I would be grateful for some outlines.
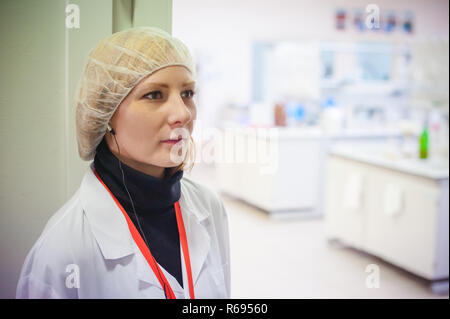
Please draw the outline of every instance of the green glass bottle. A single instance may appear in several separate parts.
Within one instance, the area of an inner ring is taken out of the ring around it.
[[[420,137],[420,157],[421,159],[425,159],[428,158],[428,130],[427,126],[425,126]]]

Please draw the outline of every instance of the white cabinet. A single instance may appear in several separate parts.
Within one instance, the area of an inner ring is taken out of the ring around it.
[[[270,213],[314,212],[318,200],[322,145],[319,139],[277,139],[273,141],[265,139],[256,135],[232,132],[225,132],[225,137],[228,133],[231,140],[239,138],[245,141],[242,149],[245,155],[236,160],[236,153],[239,147],[231,143],[222,145],[224,154],[234,154],[234,161],[231,157],[229,162],[216,163],[221,191],[245,201]],[[257,145],[256,150],[248,145]],[[273,149],[269,143],[275,143]]]
[[[338,239],[345,243],[368,252],[424,278],[431,280],[448,279],[449,273],[449,242],[448,169],[446,176],[437,178],[416,174],[366,162],[337,154],[330,154],[327,165],[325,218],[328,237]]]
[[[366,208],[365,193],[365,184],[367,181],[367,173],[362,165],[358,163],[354,163],[350,167],[347,162],[339,159],[332,158],[328,160],[328,164],[326,168],[325,199],[325,216],[327,231],[329,236],[341,239],[356,248],[362,249],[364,240],[364,216],[363,212]]]
[[[365,246],[368,251],[420,275],[427,278],[432,279],[440,276],[434,271],[435,264],[434,260],[439,208],[440,186],[437,181],[373,167],[367,185],[366,233]]]

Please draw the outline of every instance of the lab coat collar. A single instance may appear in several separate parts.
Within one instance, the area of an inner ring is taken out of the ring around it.
[[[125,217],[109,193],[93,173],[94,166],[92,162],[84,177],[81,186],[81,199],[84,210],[95,238],[105,259],[118,259],[136,253],[137,257],[137,274],[140,280],[160,287],[159,282],[131,236]],[[210,212],[198,204],[196,209],[188,195],[188,190],[182,178],[181,183],[181,196],[179,202],[186,232],[194,286],[199,275],[210,249],[210,237],[206,228],[209,222]],[[160,266],[171,286],[174,291],[181,293],[181,288],[176,279]],[[180,244],[180,249],[185,292],[188,288],[185,265]]]
[[[93,172],[94,166],[92,162],[81,183],[80,194],[83,208],[93,234],[98,244],[103,255],[104,259],[117,259],[135,253],[133,242],[125,218],[109,193],[97,178]]]

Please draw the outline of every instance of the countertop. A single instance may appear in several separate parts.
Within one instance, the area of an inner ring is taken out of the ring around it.
[[[258,136],[258,129],[272,129],[276,128],[278,138],[283,139],[326,139],[365,138],[388,137],[400,137],[401,133],[400,130],[394,128],[376,127],[353,129],[345,129],[337,131],[330,131],[324,130],[317,126],[295,127],[253,126],[242,126],[236,125],[234,126],[222,127],[223,130],[235,130],[235,133],[242,134],[247,134],[251,136]]]
[[[427,159],[411,158],[405,158],[397,151],[398,150],[378,147],[370,147],[356,146],[352,147],[348,145],[339,145],[329,149],[329,154],[332,155],[339,156],[373,165],[382,167],[410,174],[424,177],[436,180],[449,179],[449,158],[431,158]]]

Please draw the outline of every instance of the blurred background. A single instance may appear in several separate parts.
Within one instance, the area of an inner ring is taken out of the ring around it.
[[[106,0],[88,1],[38,0],[2,0],[0,4],[1,63],[0,140],[2,148],[0,174],[0,298],[13,298],[20,270],[26,255],[49,219],[76,191],[89,164],[79,159],[76,145],[73,97],[87,54],[99,41],[114,32],[139,25],[158,26],[180,39],[190,48],[197,63],[197,122],[194,131],[197,153],[195,167],[186,176],[208,186],[220,194],[229,215],[233,298],[448,298],[449,256],[448,184],[449,142],[449,35],[448,0],[375,1],[347,0],[302,1],[298,0],[216,0]]]

